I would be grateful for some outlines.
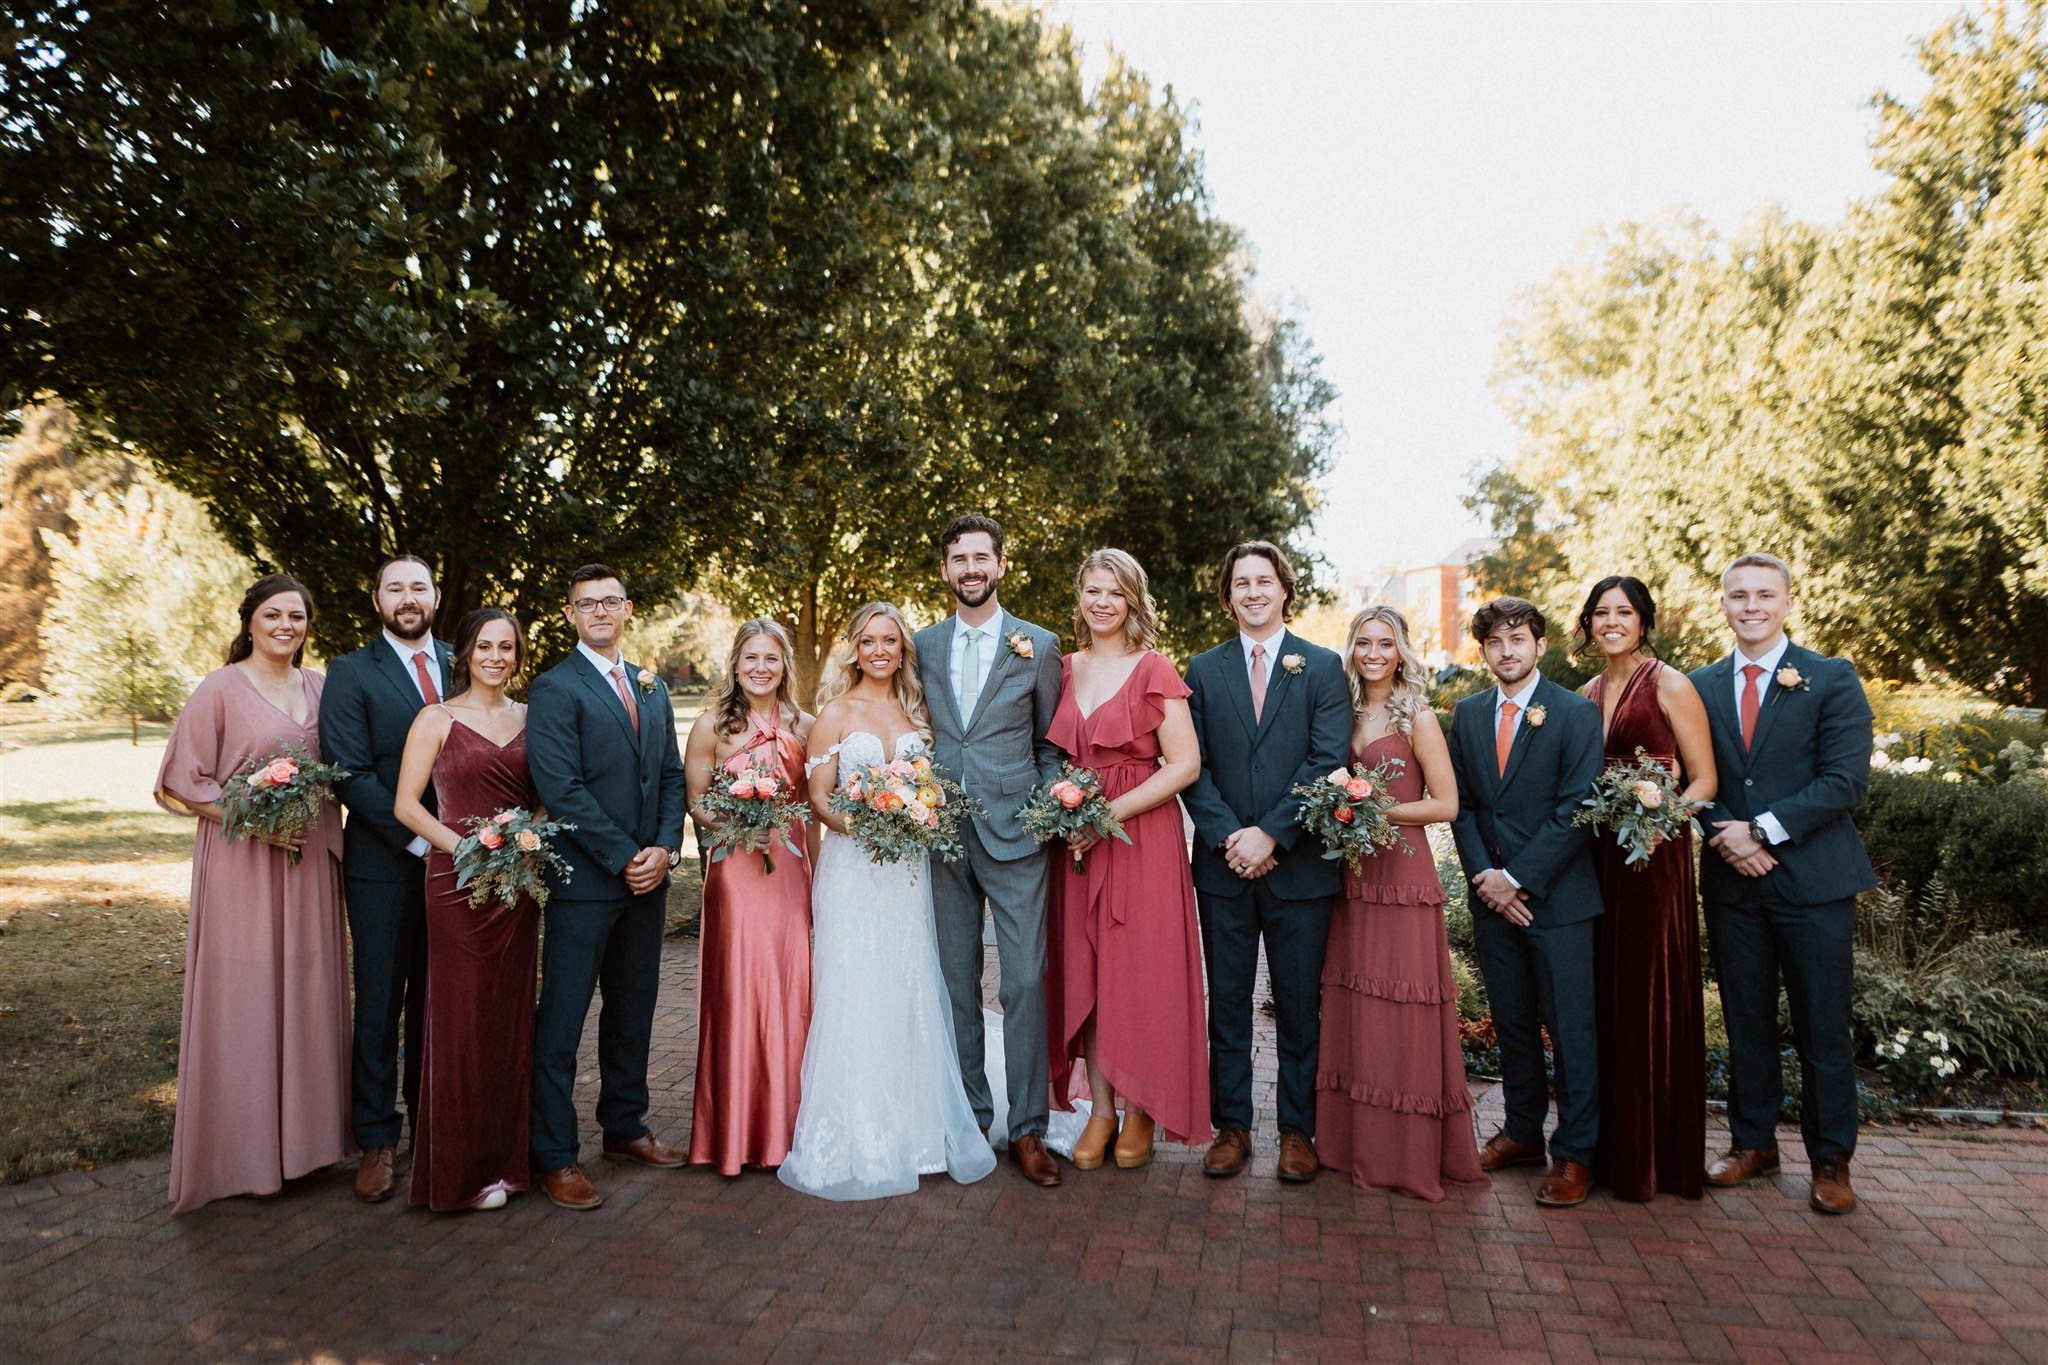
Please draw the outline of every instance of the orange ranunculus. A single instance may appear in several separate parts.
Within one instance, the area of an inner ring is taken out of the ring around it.
[[[503,846],[504,836],[494,828],[487,827],[477,835],[478,841],[483,847],[494,850]]]
[[[1347,825],[1352,824],[1355,818],[1355,811],[1350,805],[1338,805],[1332,812],[1333,818],[1340,823]]]

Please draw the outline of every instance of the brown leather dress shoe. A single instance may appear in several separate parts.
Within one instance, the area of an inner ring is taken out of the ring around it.
[[[630,1161],[656,1168],[674,1168],[687,1165],[687,1153],[662,1144],[649,1133],[624,1144],[605,1143],[602,1154],[607,1160]]]
[[[1319,1162],[1311,1141],[1300,1133],[1286,1132],[1280,1135],[1278,1160],[1276,1174],[1281,1181],[1288,1183],[1305,1183],[1313,1180],[1319,1169]]]
[[[1012,1140],[1009,1145],[1011,1159],[1025,1178],[1034,1184],[1043,1187],[1054,1187],[1061,1184],[1061,1177],[1056,1160],[1045,1146],[1042,1135],[1028,1134]]]
[[[1251,1137],[1249,1131],[1234,1129],[1223,1129],[1218,1131],[1204,1158],[1204,1171],[1207,1176],[1215,1178],[1226,1178],[1237,1175],[1248,1162],[1251,1152]]]
[[[1850,1183],[1850,1158],[1843,1156],[1814,1161],[1812,1165],[1812,1185],[1808,1203],[1815,1211],[1833,1215],[1846,1214],[1857,1207],[1857,1200]]]
[[[1705,1170],[1704,1180],[1707,1185],[1720,1188],[1740,1187],[1757,1178],[1777,1172],[1781,1168],[1778,1149],[1743,1149],[1736,1145]]]
[[[1527,1144],[1508,1138],[1503,1129],[1499,1131],[1482,1146],[1479,1153],[1482,1170],[1493,1171],[1519,1166],[1541,1166],[1546,1159],[1543,1144]]]
[[[583,1174],[580,1166],[572,1165],[558,1170],[541,1174],[540,1181],[543,1190],[550,1201],[559,1207],[572,1210],[583,1211],[596,1208],[603,1202],[602,1197]]]
[[[1553,1162],[1551,1170],[1538,1187],[1534,1200],[1540,1205],[1551,1207],[1572,1207],[1585,1202],[1593,1182],[1593,1174],[1589,1168],[1568,1158],[1556,1157]]]
[[[365,1202],[381,1202],[390,1198],[395,1189],[395,1147],[386,1146],[363,1151],[354,1186],[356,1197]]]

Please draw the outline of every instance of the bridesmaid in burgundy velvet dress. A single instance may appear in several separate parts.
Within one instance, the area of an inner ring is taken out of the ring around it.
[[[1406,847],[1382,850],[1344,878],[1344,891],[1334,909],[1322,976],[1322,1040],[1317,1082],[1317,1146],[1324,1165],[1349,1170],[1358,1188],[1395,1190],[1433,1203],[1443,1200],[1445,1183],[1484,1187],[1459,1036],[1457,998],[1443,909],[1447,900],[1424,829],[1428,824],[1447,822],[1457,814],[1457,792],[1448,747],[1424,693],[1422,665],[1412,649],[1404,616],[1392,607],[1373,607],[1353,618],[1343,659],[1355,709],[1350,757],[1370,768],[1390,759],[1401,765],[1388,787],[1398,803],[1387,812]]]
[[[1684,831],[1655,850],[1647,867],[1628,868],[1615,836],[1604,830],[1595,847],[1606,912],[1594,922],[1602,1120],[1594,1164],[1595,1175],[1618,1198],[1642,1202],[1661,1192],[1700,1199],[1706,1126],[1703,988],[1692,836]],[[1648,588],[1635,577],[1615,576],[1596,583],[1579,615],[1576,645],[1581,657],[1600,651],[1607,668],[1583,690],[1602,710],[1607,764],[1632,763],[1639,747],[1678,774],[1688,800],[1710,801],[1718,785],[1704,706],[1687,676],[1648,656],[1656,611]]]
[[[1099,1168],[1113,1140],[1119,1168],[1141,1168],[1151,1159],[1155,1128],[1182,1145],[1210,1137],[1205,1001],[1194,891],[1177,794],[1196,778],[1201,759],[1186,699],[1189,690],[1171,661],[1154,650],[1157,617],[1142,568],[1124,551],[1103,548],[1086,556],[1077,575],[1076,632],[1082,648],[1062,659],[1063,687],[1047,736],[1077,765],[1094,771],[1130,843],[1083,834],[1056,851],[1049,908],[1046,987],[1052,1107],[1071,1111],[1077,1065],[1084,1059],[1093,1112],[1071,1155],[1077,1171]]]
[[[706,870],[699,943],[698,1042],[689,1160],[737,1177],[744,1166],[779,1167],[790,1151],[799,1104],[802,1061],[811,1018],[810,868],[816,852],[817,828],[809,824],[798,837],[804,857],[778,847],[767,860],[760,852],[732,853]],[[793,703],[790,676],[791,642],[778,623],[756,618],[739,626],[711,706],[696,719],[686,742],[684,766],[691,811],[701,830],[711,827],[699,804],[717,768],[742,755],[757,757],[781,775],[788,796],[805,799],[805,742],[813,719]]]
[[[409,1202],[439,1211],[498,1208],[529,1185],[528,1123],[539,909],[530,899],[470,906],[467,891],[456,888],[452,854],[471,820],[517,806],[533,812],[538,803],[527,769],[524,705],[508,700],[504,689],[524,668],[524,643],[517,620],[501,609],[485,608],[466,615],[456,630],[449,701],[420,710],[407,739],[394,801],[396,818],[433,845],[427,861],[426,925],[429,943],[419,1117],[415,1123]],[[436,791],[439,819],[420,802],[430,775]]]

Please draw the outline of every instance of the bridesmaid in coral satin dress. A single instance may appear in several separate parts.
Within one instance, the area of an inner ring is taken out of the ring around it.
[[[415,1128],[408,1202],[440,1212],[498,1208],[529,1185],[528,1128],[531,1051],[540,911],[530,898],[470,905],[468,891],[457,887],[452,853],[474,819],[515,807],[534,812],[538,803],[527,769],[524,705],[507,699],[504,689],[524,668],[523,632],[511,614],[486,607],[466,615],[455,631],[449,701],[421,709],[409,733],[394,798],[395,817],[433,845],[426,866],[426,926],[429,944],[419,1115]],[[420,799],[431,776],[439,813],[427,811]]]
[[[1368,766],[1399,763],[1387,790],[1399,803],[1386,813],[1405,843],[1367,858],[1358,874],[1348,872],[1332,918],[1322,977],[1322,1045],[1317,1080],[1317,1144],[1323,1165],[1349,1170],[1358,1188],[1395,1190],[1433,1203],[1444,1199],[1444,1184],[1488,1185],[1478,1154],[1458,1027],[1457,998],[1443,909],[1447,899],[1423,828],[1455,817],[1458,803],[1448,748],[1422,687],[1423,669],[1409,642],[1405,617],[1392,607],[1374,607],[1355,616],[1343,660],[1354,703],[1353,761]]]
[[[1629,868],[1614,834],[1603,830],[1594,848],[1606,911],[1594,924],[1602,1118],[1594,1164],[1595,1176],[1622,1200],[1648,1201],[1660,1192],[1700,1199],[1706,1126],[1703,989],[1692,837],[1687,831],[1659,846],[1646,867]],[[1687,676],[1646,655],[1656,611],[1648,588],[1634,577],[1612,577],[1597,583],[1580,614],[1577,644],[1582,655],[1600,652],[1607,666],[1584,690],[1602,708],[1607,764],[1633,762],[1638,747],[1679,774],[1689,800],[1711,800],[1717,785],[1705,708]]]
[[[817,836],[812,827],[798,837],[804,857],[777,848],[769,860],[759,852],[733,853],[707,867],[699,941],[698,1046],[689,1160],[737,1177],[744,1166],[779,1167],[789,1152],[799,1106],[802,1060],[811,1017],[810,881]],[[685,769],[693,816],[706,828],[699,803],[716,769],[741,753],[761,755],[779,771],[791,796],[800,800],[805,789],[805,739],[812,719],[791,701],[789,639],[778,624],[759,618],[739,627],[712,704],[694,723],[686,744]]]
[[[1100,1167],[1114,1138],[1116,1165],[1135,1169],[1150,1161],[1155,1126],[1178,1144],[1209,1141],[1206,1012],[1196,907],[1181,812],[1175,797],[1199,772],[1199,748],[1185,701],[1188,690],[1171,661],[1155,651],[1156,614],[1141,567],[1124,551],[1104,549],[1086,557],[1077,578],[1079,651],[1062,659],[1063,689],[1048,735],[1076,765],[1095,771],[1130,843],[1085,834],[1054,852],[1046,985],[1053,1107],[1071,1111],[1077,1065],[1085,1058],[1093,1112],[1071,1156],[1077,1171]],[[1115,1106],[1125,1104],[1120,1130]]]

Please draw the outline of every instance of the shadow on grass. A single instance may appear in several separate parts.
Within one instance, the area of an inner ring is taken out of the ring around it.
[[[170,857],[190,858],[194,825],[186,819],[155,811],[111,810],[92,800],[68,799],[51,801],[0,804],[0,870],[71,861],[112,862],[158,862]]]

